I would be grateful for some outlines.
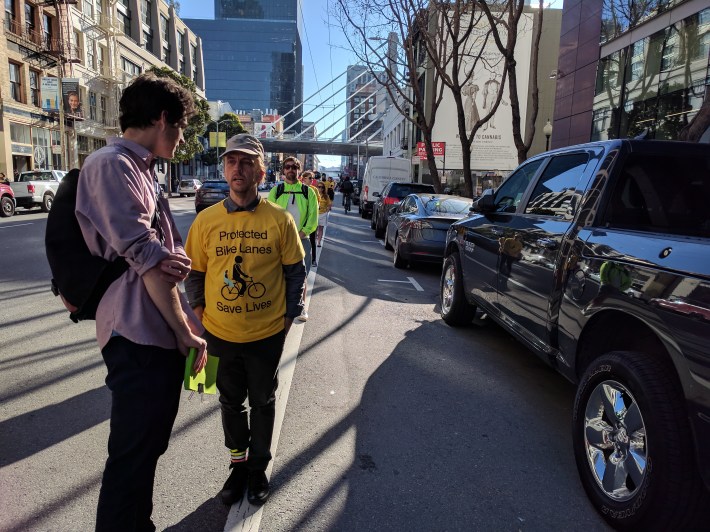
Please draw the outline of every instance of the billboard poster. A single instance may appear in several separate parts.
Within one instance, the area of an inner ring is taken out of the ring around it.
[[[43,111],[50,112],[59,112],[59,82],[58,78],[46,76],[41,78],[40,91],[42,107]]]
[[[67,117],[84,119],[82,104],[80,98],[79,83],[79,79],[75,78],[62,78],[62,91],[64,112]]]
[[[489,26],[483,16],[478,26],[469,38],[467,54],[463,60],[462,76],[470,72],[471,76],[462,90],[467,134],[479,119],[488,114],[493,107],[500,87],[503,82],[504,61],[492,36],[488,36]],[[502,100],[495,113],[478,131],[471,146],[471,170],[484,171],[495,169],[499,171],[511,171],[518,165],[517,153],[513,139],[512,122],[512,111],[510,103],[509,86],[506,79]],[[457,127],[452,127],[457,121],[457,110],[452,94],[446,89],[437,113],[436,121],[432,136],[447,145],[446,169],[463,169],[461,144]],[[520,21],[515,53],[522,136],[524,131],[527,108],[530,62],[532,44],[533,14],[524,12]],[[501,37],[505,43],[505,33],[501,30]],[[475,58],[480,52],[481,58],[475,63]],[[463,20],[460,26],[465,27]]]

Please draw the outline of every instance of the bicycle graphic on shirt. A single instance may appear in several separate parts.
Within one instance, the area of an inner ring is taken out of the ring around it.
[[[232,279],[229,278],[227,269],[225,270],[224,277],[224,285],[221,289],[221,294],[224,299],[228,301],[233,301],[242,296],[246,293],[251,299],[258,299],[264,296],[266,289],[263,283],[256,281],[250,276],[242,270],[241,265],[243,258],[236,255],[232,273]]]

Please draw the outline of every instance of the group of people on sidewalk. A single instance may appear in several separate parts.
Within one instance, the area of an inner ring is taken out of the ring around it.
[[[192,94],[170,79],[146,73],[135,78],[119,99],[122,137],[113,139],[85,160],[78,183],[76,216],[90,252],[109,260],[124,256],[130,267],[105,293],[96,312],[97,339],[107,368],[106,383],[112,395],[108,451],[98,503],[96,530],[147,531],[156,530],[151,518],[154,477],[158,458],[165,452],[178,409],[186,356],[191,348],[198,351],[193,371],[200,371],[207,362],[206,352],[219,358],[217,382],[229,473],[219,496],[226,505],[239,502],[246,492],[250,504],[263,505],[271,495],[266,470],[270,460],[279,364],[286,336],[295,319],[307,320],[304,304],[307,274],[316,257],[309,235],[315,234],[315,246],[320,247],[332,202],[326,182],[301,183],[300,161],[290,156],[283,163],[283,182],[271,190],[267,201],[259,196],[257,188],[265,176],[264,151],[260,141],[247,133],[231,137],[221,158],[230,193],[225,200],[198,213],[183,244],[168,203],[156,189],[153,178],[157,158],[172,159],[191,116],[196,112]],[[177,288],[184,280],[186,295]]]

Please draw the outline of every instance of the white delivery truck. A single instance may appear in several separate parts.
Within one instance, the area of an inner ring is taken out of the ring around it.
[[[371,216],[374,203],[376,199],[372,193],[380,193],[389,182],[411,182],[410,172],[412,167],[409,160],[403,158],[388,156],[371,156],[368,161],[364,173],[362,185],[360,189],[360,198],[359,209],[362,217],[365,218]]]

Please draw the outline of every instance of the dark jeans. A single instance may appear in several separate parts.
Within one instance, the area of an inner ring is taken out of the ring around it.
[[[309,238],[311,246],[311,250],[312,262],[316,262],[316,230],[309,235]]]
[[[208,353],[220,358],[217,375],[217,386],[220,393],[221,412],[226,447],[231,450],[248,451],[247,468],[251,471],[264,471],[272,457],[270,450],[275,416],[275,394],[278,384],[278,369],[286,334],[282,331],[275,335],[258,341],[243,343],[230,342],[220,339],[209,333],[204,334],[208,344]],[[247,397],[249,405],[249,413],[246,406]]]
[[[185,363],[185,358],[176,350],[168,350],[153,346],[138,345],[122,337],[113,337],[101,352],[108,370],[106,383],[112,394],[112,400],[108,454],[98,501],[96,531],[151,531],[156,530],[151,520],[154,477],[158,459],[167,449],[172,428],[178,409]]]

